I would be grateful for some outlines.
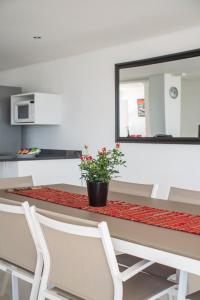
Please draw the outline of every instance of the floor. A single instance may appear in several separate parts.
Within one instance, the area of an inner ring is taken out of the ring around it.
[[[28,300],[29,298],[30,293],[31,285],[21,280],[19,280],[19,299],[22,300]],[[11,289],[11,282],[10,279],[7,288],[6,295],[4,296],[0,296],[0,300],[12,300]],[[0,271],[0,282],[4,275],[4,273]]]

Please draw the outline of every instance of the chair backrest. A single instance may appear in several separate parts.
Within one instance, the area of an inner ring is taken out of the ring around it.
[[[179,202],[189,203],[192,204],[196,204],[200,205],[200,191],[191,190],[178,188],[176,187],[171,187],[169,192],[168,199],[169,200]]]
[[[0,181],[0,189],[2,189],[17,188],[33,186],[33,181],[32,176],[24,176],[26,177],[21,177],[5,178],[1,178]]]
[[[0,199],[0,259],[2,259],[19,266],[29,271],[33,272],[35,271],[37,258],[36,243],[32,236],[33,232],[33,224],[31,227],[30,220],[31,216],[30,211],[28,214],[29,207],[27,202],[21,205],[10,205],[14,203],[6,204],[6,199]]]
[[[115,180],[111,180],[109,184],[109,190],[115,192],[122,193],[130,195],[136,195],[141,196],[155,198],[157,193],[158,187],[158,185],[148,184],[144,184],[128,182]]]
[[[41,290],[47,288],[47,282],[50,282],[54,286],[76,296],[84,299],[99,300],[105,300],[122,299],[120,298],[115,298],[116,293],[122,295],[122,285],[116,283],[119,271],[111,240],[106,222],[97,223],[67,216],[63,216],[59,217],[59,214],[55,214],[54,219],[47,217],[48,213],[42,215],[33,210],[32,213],[41,243],[41,248],[43,249],[44,263],[44,270],[41,285]],[[50,216],[53,216],[51,212]]]

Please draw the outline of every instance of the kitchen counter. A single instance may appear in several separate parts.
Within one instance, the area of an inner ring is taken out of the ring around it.
[[[35,157],[33,158],[18,158],[15,156],[14,155],[0,154],[0,162],[13,161],[27,161],[34,160],[32,161],[45,160],[49,160],[68,159],[76,159],[80,158],[81,152],[80,150],[63,150],[45,149],[41,149],[41,153]]]
[[[33,158],[17,158],[13,156],[5,155],[0,155],[0,178],[15,177],[32,176],[33,178],[34,185],[56,184],[61,182],[66,183],[77,185],[81,184],[80,176],[81,176],[79,164],[80,164],[80,159],[81,151],[77,150],[62,150],[42,149],[41,153],[37,157]]]

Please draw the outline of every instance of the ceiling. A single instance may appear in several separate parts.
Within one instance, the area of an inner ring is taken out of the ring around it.
[[[200,0],[87,0],[0,0],[0,70],[18,67],[39,62],[46,61],[71,55],[131,41],[135,41],[200,25]],[[32,38],[36,35],[40,35],[43,39],[37,40]]]

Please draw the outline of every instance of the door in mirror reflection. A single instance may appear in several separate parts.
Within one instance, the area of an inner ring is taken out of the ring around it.
[[[120,117],[121,115],[120,130],[121,136],[147,136],[147,127],[145,115],[145,105],[146,107],[145,99],[147,99],[147,94],[148,90],[147,86],[148,82],[146,81],[129,81],[131,82],[120,83]]]

